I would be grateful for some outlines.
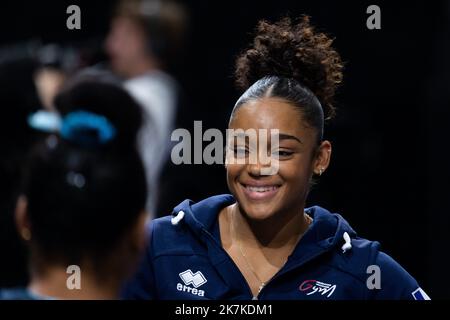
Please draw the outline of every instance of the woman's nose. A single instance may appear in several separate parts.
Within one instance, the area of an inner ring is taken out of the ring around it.
[[[272,164],[273,160],[269,158],[261,159],[261,157],[256,158],[258,159],[248,159],[254,161],[250,161],[247,165],[248,174],[255,177],[261,176],[272,175],[274,174],[274,172]]]

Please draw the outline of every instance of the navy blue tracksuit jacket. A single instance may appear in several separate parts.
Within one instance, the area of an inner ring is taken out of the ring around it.
[[[198,203],[186,200],[175,208],[172,215],[154,220],[150,225],[150,243],[137,273],[125,287],[123,294],[125,299],[163,299],[167,300],[188,299],[233,299],[246,300],[255,299],[286,300],[385,299],[408,299],[425,300],[429,297],[419,286],[414,278],[389,256],[379,250],[379,243],[360,238],[342,217],[317,206],[312,207],[305,210],[314,220],[299,242],[284,266],[265,286],[258,295],[254,298],[246,281],[235,264],[221,245],[218,216],[221,209],[235,202],[231,195],[219,195],[204,200]]]

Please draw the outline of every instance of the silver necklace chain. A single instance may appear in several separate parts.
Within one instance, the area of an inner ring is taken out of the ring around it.
[[[238,240],[237,234],[235,230],[233,221],[235,220],[234,218],[235,210],[232,210],[231,219],[231,228],[232,238],[234,233],[234,237],[238,243],[238,246],[240,253],[244,259],[249,270],[258,281],[260,283],[258,291],[258,295],[270,279],[263,281],[258,275],[254,269],[243,249],[241,241]],[[313,220],[305,211],[304,214],[307,220],[309,226],[312,222]],[[283,265],[287,262],[287,258],[283,261]],[[300,238],[303,234],[302,233],[297,241],[297,244]]]

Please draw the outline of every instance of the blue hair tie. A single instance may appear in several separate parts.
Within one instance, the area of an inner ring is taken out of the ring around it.
[[[28,123],[31,128],[41,131],[46,132],[59,132],[61,128],[62,122],[61,116],[57,113],[48,111],[41,110],[31,114],[28,118]]]
[[[106,117],[87,111],[75,111],[68,114],[63,118],[56,112],[40,110],[32,114],[28,117],[28,123],[30,127],[37,130],[50,133],[55,133],[59,132],[62,138],[74,142],[85,145],[92,145],[105,144],[112,140],[116,135],[116,129]]]
[[[116,129],[106,117],[87,111],[75,111],[66,115],[62,121],[60,133],[61,137],[68,140],[82,144],[90,145],[101,144],[105,144],[112,140],[116,135]],[[95,137],[91,134],[93,132],[97,133]]]

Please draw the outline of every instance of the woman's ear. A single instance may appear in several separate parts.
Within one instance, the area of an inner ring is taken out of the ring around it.
[[[146,225],[150,218],[149,214],[144,209],[142,211],[124,235],[116,250],[111,251],[112,259],[118,259],[117,262],[123,264],[124,270],[123,270],[128,276],[135,272],[139,261],[144,253],[145,249],[148,244],[148,238]]]
[[[147,244],[148,236],[146,230],[146,226],[150,216],[147,212],[143,211],[142,211],[136,221],[132,228],[131,233],[131,239],[132,245],[136,250],[139,254],[144,251],[145,247]]]
[[[330,141],[326,140],[323,140],[317,150],[315,160],[314,158],[314,162],[313,169],[314,173],[320,176],[323,174],[328,167],[330,163],[332,148]]]
[[[19,233],[23,240],[27,241],[31,240],[32,235],[31,234],[31,226],[28,215],[28,209],[27,211],[28,205],[27,200],[25,196],[21,195],[18,199],[16,204],[15,215],[16,226]]]

